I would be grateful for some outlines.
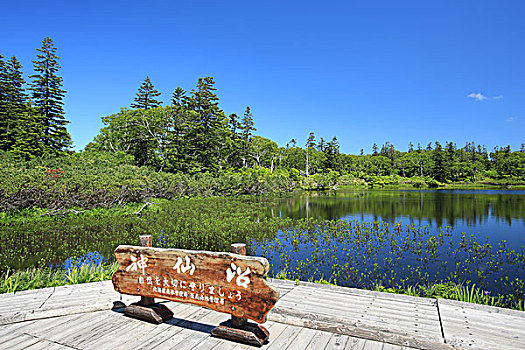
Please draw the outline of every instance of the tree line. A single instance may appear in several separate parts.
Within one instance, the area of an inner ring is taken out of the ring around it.
[[[86,146],[85,152],[97,151],[132,155],[136,166],[147,166],[162,172],[191,174],[219,172],[250,168],[266,168],[273,172],[281,169],[294,178],[320,174],[348,175],[368,181],[371,177],[396,176],[411,178],[432,179],[440,182],[453,181],[476,181],[482,178],[525,178],[525,143],[519,151],[511,151],[510,146],[496,148],[490,153],[485,146],[469,142],[462,148],[448,141],[443,145],[438,141],[423,148],[410,143],[407,152],[398,151],[389,141],[380,147],[373,143],[371,154],[364,154],[363,148],[359,155],[341,154],[337,137],[327,140],[321,137],[317,140],[315,133],[311,132],[302,144],[293,139],[283,148],[270,139],[255,134],[256,128],[252,110],[248,105],[242,115],[233,114],[227,115],[220,107],[213,77],[199,78],[195,87],[189,93],[181,87],[174,88],[170,103],[164,107],[150,78],[146,77],[129,107],[123,108],[117,113],[102,117],[103,127],[93,141]],[[52,39],[45,38],[33,64],[34,73],[27,88],[19,61],[14,57],[6,61],[0,55],[0,105],[1,127],[0,149],[28,159],[46,154],[59,154],[71,151],[72,142],[66,127],[67,123],[63,109],[63,101],[66,91],[62,89],[62,78],[57,74],[60,67]]]

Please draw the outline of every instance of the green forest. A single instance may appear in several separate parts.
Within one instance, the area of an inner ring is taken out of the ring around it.
[[[485,145],[468,142],[461,148],[449,140],[443,144],[438,141],[424,145],[409,143],[407,151],[401,151],[388,141],[380,147],[374,143],[369,154],[362,149],[359,155],[341,153],[337,137],[325,139],[312,132],[308,135],[299,135],[283,146],[257,134],[254,114],[249,106],[241,113],[228,115],[221,109],[213,77],[199,78],[194,88],[188,91],[181,87],[175,87],[169,104],[164,105],[151,80],[147,76],[134,97],[130,96],[130,104],[114,114],[102,117],[104,126],[83,151],[72,151],[72,139],[67,129],[68,121],[63,108],[65,93],[57,49],[51,38],[45,37],[33,63],[33,74],[26,80],[19,60],[15,57],[7,59],[0,55],[0,157],[2,177],[0,184],[0,210],[39,207],[59,208],[108,206],[158,197],[171,199],[186,196],[234,195],[289,191],[295,189],[331,189],[343,186],[382,187],[386,186],[435,187],[460,184],[495,185],[509,186],[525,184],[525,144],[518,150],[497,146],[490,152]]]

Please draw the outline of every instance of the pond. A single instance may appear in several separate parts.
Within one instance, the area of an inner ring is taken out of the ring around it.
[[[349,190],[326,193],[314,193],[277,197],[264,196],[256,197],[247,196],[181,199],[163,202],[145,209],[141,215],[132,214],[142,207],[140,203],[128,208],[99,209],[63,216],[43,216],[31,214],[5,215],[0,221],[0,272],[24,269],[30,267],[67,266],[67,261],[75,261],[99,252],[104,261],[114,261],[113,251],[120,244],[138,244],[139,234],[151,234],[156,247],[220,251],[228,250],[232,242],[247,242],[249,254],[266,257],[272,263],[270,274],[301,280],[326,280],[339,285],[371,288],[378,284],[387,287],[424,285],[443,281],[468,282],[493,293],[512,294],[522,298],[525,292],[525,191],[501,190]]]
[[[254,243],[254,254],[266,256],[272,264],[272,271],[293,279],[328,280],[344,286],[371,287],[376,284],[387,286],[405,286],[432,283],[442,281],[471,282],[493,293],[522,293],[525,274],[525,191],[507,190],[351,190],[325,194],[319,193],[283,199],[278,206],[270,209],[268,215],[294,219],[308,218],[317,224],[292,230],[279,231],[275,239]]]

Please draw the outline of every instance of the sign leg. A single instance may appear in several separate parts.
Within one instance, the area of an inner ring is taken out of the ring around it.
[[[159,324],[172,318],[174,314],[169,308],[162,304],[155,303],[155,299],[151,297],[147,297],[141,296],[140,302],[134,303],[124,309],[124,314],[131,317]],[[141,235],[139,238],[141,247],[152,247],[152,235]]]
[[[222,323],[211,331],[211,334],[216,337],[244,343],[257,346],[261,346],[268,342],[269,334],[267,329],[255,323],[248,322],[247,318],[237,317],[232,315],[231,319]],[[246,255],[246,245],[243,243],[236,243],[231,245],[231,252],[241,255]]]

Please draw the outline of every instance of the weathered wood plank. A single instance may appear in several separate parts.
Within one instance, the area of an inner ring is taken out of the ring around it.
[[[83,327],[82,332],[74,333],[65,338],[61,339],[61,342],[69,346],[76,348],[80,348],[82,343],[93,338],[93,335],[104,336],[120,324],[122,323],[122,317],[114,317],[119,316],[112,312],[94,312],[96,313],[91,313],[92,317],[83,323]]]
[[[317,331],[312,329],[305,328],[301,328],[297,335],[295,339],[286,349],[287,350],[303,350],[307,348],[313,339]]]
[[[362,294],[350,293],[340,293],[336,291],[328,290],[318,290],[301,286],[296,288],[287,295],[286,299],[293,298],[297,296],[308,297],[327,298],[331,301],[338,301],[342,302],[350,300],[355,301],[357,306],[363,303],[377,303],[382,305],[386,305],[392,308],[400,310],[410,309],[414,309],[416,308],[422,312],[430,312],[434,313],[436,309],[436,302],[434,298],[430,303],[415,303],[397,300],[392,300],[389,298],[385,298],[381,295],[372,294],[368,296]]]
[[[13,350],[24,349],[33,344],[39,341],[38,339],[32,336],[25,334],[14,332],[7,341],[2,341],[0,344],[0,349]]]
[[[337,334],[333,334],[331,338],[325,348],[325,350],[340,350],[344,349],[350,337],[345,335]]]
[[[427,305],[432,306],[435,304],[435,299],[418,297],[398,294],[374,291],[354,288],[330,285],[299,281],[298,283],[298,287],[310,288],[311,289],[321,291],[325,290],[343,294],[363,295],[366,297],[375,297],[380,298],[386,300],[395,301],[399,301],[404,303],[413,304]]]
[[[172,336],[169,336],[161,340],[154,348],[159,350],[166,349],[179,349],[184,350],[189,349],[205,338],[210,336],[211,329],[213,329],[223,318],[225,316],[207,309],[207,313],[200,317],[197,322],[193,322],[189,321],[185,322],[181,322],[178,326],[184,328],[179,332]]]
[[[283,308],[279,306],[270,316],[270,320],[310,328],[353,336],[398,345],[407,345],[418,348],[416,347],[431,349],[450,349],[451,347],[445,344],[441,336],[436,337],[423,334],[419,335],[400,329],[392,329],[391,325],[378,325],[367,321],[362,323],[358,323],[348,319],[333,317],[328,317],[315,313],[307,312],[293,308]]]
[[[270,350],[278,350],[285,349],[294,341],[301,330],[301,328],[296,326],[287,325],[280,335],[274,340],[269,343],[267,349]]]
[[[210,332],[210,326],[214,326],[219,324],[223,318],[223,315],[214,312],[214,315],[210,315],[210,318],[203,320],[204,325],[198,327],[194,327],[190,330],[183,330],[183,332],[191,332],[190,339],[188,340],[181,341],[175,345],[170,342],[162,343],[159,348],[170,349],[174,348],[182,350],[191,350],[198,344],[204,340],[211,338]]]
[[[439,319],[437,307],[433,315],[429,313],[423,314],[418,310],[409,310],[403,311],[392,309],[387,306],[382,307],[371,303],[363,305],[356,305],[349,299],[346,304],[339,302],[335,302],[326,298],[293,298],[292,301],[282,299],[279,303],[279,307],[296,307],[302,309],[307,309],[313,311],[319,311],[330,314],[358,318],[364,315],[377,318],[385,317],[402,322],[418,324],[422,327],[432,329],[439,325]],[[351,309],[347,305],[352,305]]]
[[[62,344],[59,344],[45,340],[39,340],[39,341],[26,348],[26,350],[76,350],[76,349],[66,346]]]
[[[100,337],[98,336],[87,340],[79,345],[83,349],[88,350],[109,349],[113,349],[117,346],[121,345],[123,341],[129,336],[144,328],[148,323],[126,317],[122,317],[120,322],[116,324],[113,328],[105,331]]]
[[[114,347],[115,350],[120,349],[135,349],[138,344],[142,344],[153,338],[153,339],[157,338],[160,333],[175,328],[173,327],[187,318],[191,318],[192,315],[202,309],[190,304],[175,303],[171,302],[166,304],[174,313],[174,318],[163,324],[157,325],[146,323],[141,328],[140,332],[136,331],[129,337],[123,339],[122,342]],[[176,329],[182,330],[182,328],[178,328]]]
[[[185,329],[191,327],[194,323],[212,313],[213,311],[207,309],[201,308],[192,307],[192,309],[196,309],[190,315],[183,318],[177,318],[176,314],[172,320],[157,326],[157,327],[161,327],[162,330],[156,334],[154,338],[147,339],[143,342],[138,344],[133,348],[139,350],[156,349],[159,345],[167,339],[174,336]]]
[[[126,294],[160,298],[203,306],[238,317],[248,318],[261,323],[265,321],[267,314],[278,300],[279,291],[267,283],[264,278],[269,269],[269,265],[266,259],[230,253],[224,253],[171,249],[149,248],[130,246],[119,246],[115,251],[115,255],[119,264],[119,270],[114,274],[113,279],[114,286],[117,291]]]
[[[312,338],[306,349],[315,350],[321,349],[325,349],[329,342],[333,334],[332,333],[316,330],[315,333]]]

